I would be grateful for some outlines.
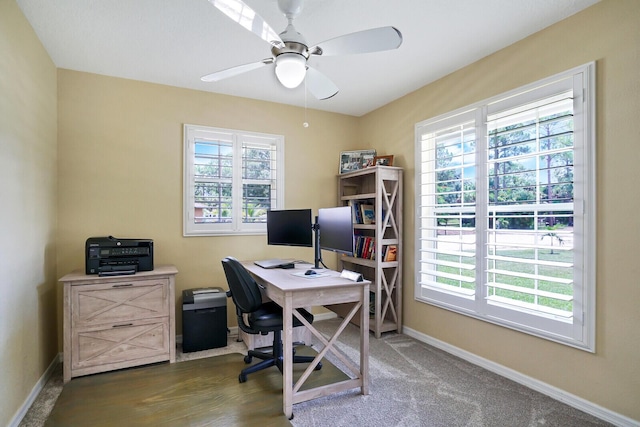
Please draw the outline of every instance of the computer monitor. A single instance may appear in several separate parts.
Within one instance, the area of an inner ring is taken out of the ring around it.
[[[312,213],[311,209],[294,209],[290,210],[271,210],[267,211],[267,244],[274,245],[297,246],[308,247],[313,247],[313,234]]]
[[[316,227],[316,258],[315,263],[317,269],[321,260],[320,248],[326,250],[353,256],[353,227],[351,207],[347,206],[342,207],[324,208],[319,209],[318,214]]]

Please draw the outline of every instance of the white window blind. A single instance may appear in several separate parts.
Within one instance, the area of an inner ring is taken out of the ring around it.
[[[420,281],[424,287],[459,297],[472,297],[475,293],[476,248],[475,227],[476,205],[475,201],[476,147],[476,130],[472,114],[463,114],[451,118],[447,123],[439,122],[421,135],[421,153],[422,165],[432,173],[420,174],[421,181],[420,244],[419,251],[421,262]]]
[[[266,232],[266,213],[268,209],[275,209],[281,206],[284,198],[283,183],[283,137],[274,135],[261,134],[191,125],[185,125],[184,204],[184,235],[253,234]]]
[[[416,299],[549,339],[594,351],[595,299],[595,221],[595,171],[593,63],[446,115],[416,125],[416,169],[418,173],[416,192],[418,223],[416,241]]]
[[[488,140],[488,163],[487,296],[489,300],[543,314],[548,314],[568,319],[573,316],[573,292],[574,160],[573,107],[572,90],[488,116],[487,124]]]

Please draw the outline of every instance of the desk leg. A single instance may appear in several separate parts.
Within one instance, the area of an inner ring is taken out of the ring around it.
[[[360,322],[361,337],[360,342],[360,367],[362,382],[361,392],[364,396],[369,394],[369,364],[368,366],[369,358],[369,285],[367,285],[362,287],[362,306],[360,310],[361,317]]]
[[[293,350],[293,304],[291,294],[285,295],[283,311],[283,330],[282,334],[283,340],[283,411],[288,420],[293,418],[292,408],[293,400],[293,362],[292,358]]]

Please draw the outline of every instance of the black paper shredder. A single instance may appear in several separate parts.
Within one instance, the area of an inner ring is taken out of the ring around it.
[[[222,288],[214,287],[212,288],[200,288],[184,290],[182,295],[183,299],[182,324],[183,333],[182,338],[182,344],[183,352],[191,352],[227,346],[227,332],[226,293]]]

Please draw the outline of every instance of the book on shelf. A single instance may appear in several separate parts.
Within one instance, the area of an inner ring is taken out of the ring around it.
[[[369,201],[369,203],[352,200],[351,199],[348,203],[352,210],[352,219],[354,224],[375,224],[375,209],[373,205]]]
[[[363,223],[362,214],[359,202],[355,201],[349,201],[349,205],[351,206],[352,210],[352,219],[354,224],[361,224]]]
[[[357,235],[356,238],[355,245],[354,256],[358,258],[368,259],[372,260],[375,259],[375,238],[369,236]]]
[[[383,250],[384,254],[383,257],[383,261],[386,262],[396,261],[397,259],[397,245],[386,245]]]
[[[375,224],[375,211],[373,205],[367,204],[361,204],[360,206],[362,217],[362,224]]]
[[[366,244],[366,249],[365,258],[368,259],[374,259],[375,255],[375,239],[373,238],[369,238],[368,242]]]

